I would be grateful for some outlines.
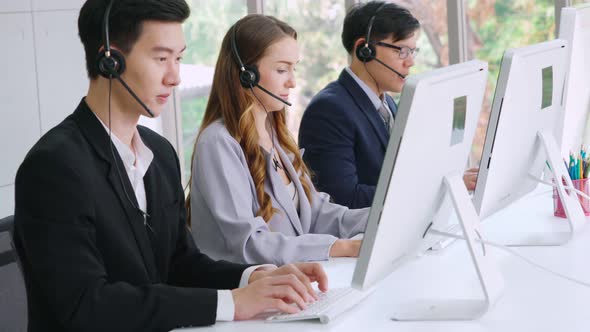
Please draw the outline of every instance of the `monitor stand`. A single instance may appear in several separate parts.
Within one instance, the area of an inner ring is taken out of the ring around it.
[[[541,232],[502,234],[501,239],[499,241],[508,246],[558,246],[569,242],[582,227],[586,219],[579,201],[578,196],[575,191],[566,189],[566,187],[574,187],[567,169],[564,164],[560,156],[560,151],[553,135],[549,132],[538,132],[537,137],[540,143],[540,147],[537,153],[547,157],[546,159],[549,164],[549,173],[556,185],[557,191],[567,216],[568,230],[563,231]],[[531,178],[543,184],[544,182],[531,174]]]
[[[478,276],[479,282],[483,291],[484,299],[447,299],[443,300],[433,299],[416,300],[409,303],[402,303],[394,309],[393,320],[400,321],[431,321],[454,320],[472,320],[481,317],[494,304],[499,297],[504,285],[503,279],[491,257],[487,255],[486,248],[482,243],[476,244],[476,238],[481,238],[479,230],[479,218],[463,181],[462,174],[455,173],[445,176],[444,181],[446,189],[451,199],[454,208],[457,213],[459,223],[466,239],[467,247]]]

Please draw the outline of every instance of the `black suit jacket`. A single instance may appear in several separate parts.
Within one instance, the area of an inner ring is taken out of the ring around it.
[[[138,127],[141,138],[154,154],[154,158],[144,178],[149,219],[153,232],[145,227],[142,215],[131,205],[123,190],[123,182],[131,199],[136,198],[117,150],[112,147],[122,175],[122,182],[114,165],[107,132],[83,100],[75,112],[41,138],[28,154],[19,169],[16,177],[15,242],[25,276],[29,309],[29,331],[165,331],[181,326],[214,324],[216,317],[217,289],[237,288],[242,273],[247,266],[209,259],[197,249],[186,226],[184,200],[178,160],[172,146],[163,138],[145,127]]]
[[[362,208],[371,206],[390,135],[380,115],[367,95],[347,71],[343,70],[337,80],[329,84],[313,98],[303,115],[299,131],[299,146],[305,149],[304,159],[314,174],[314,181],[318,189],[331,195],[336,203],[353,208]],[[389,108],[395,116],[397,108],[392,98],[386,95]]]

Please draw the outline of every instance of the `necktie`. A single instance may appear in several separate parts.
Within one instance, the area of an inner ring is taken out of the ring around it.
[[[382,103],[378,110],[380,114],[385,126],[389,133],[391,133],[393,126],[394,121],[391,113],[385,103]]]

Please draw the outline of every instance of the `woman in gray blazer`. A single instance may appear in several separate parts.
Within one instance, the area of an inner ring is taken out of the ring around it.
[[[194,150],[190,186],[189,209],[192,234],[202,250],[213,258],[246,263],[265,263],[284,264],[298,261],[321,260],[339,256],[358,256],[361,241],[348,239],[365,230],[369,209],[352,210],[330,202],[330,196],[316,191],[310,179],[310,174],[302,159],[302,155],[287,127],[285,110],[290,90],[295,87],[294,68],[299,59],[295,30],[286,24],[270,16],[248,15],[237,22],[225,35],[216,67],[210,97]]]

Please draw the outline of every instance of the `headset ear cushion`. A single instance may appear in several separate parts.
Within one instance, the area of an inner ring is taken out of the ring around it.
[[[356,47],[356,55],[358,59],[364,62],[368,62],[374,59],[376,55],[376,50],[375,46],[371,44],[365,45],[365,43],[363,43]]]
[[[97,68],[100,75],[106,78],[117,77],[124,73],[126,66],[125,59],[122,53],[116,50],[111,49],[110,53],[110,57],[107,57],[104,50],[100,52],[97,58]]]
[[[243,71],[240,71],[240,75],[239,77],[242,87],[247,88],[251,88],[258,85],[258,84],[260,80],[260,75],[258,70],[256,66],[245,65]]]

